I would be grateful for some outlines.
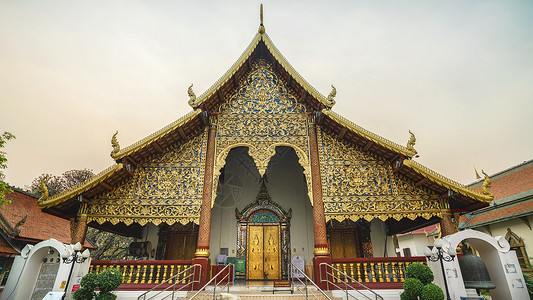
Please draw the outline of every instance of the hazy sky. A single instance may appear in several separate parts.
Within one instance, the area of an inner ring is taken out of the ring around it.
[[[416,133],[419,162],[444,175],[465,184],[474,181],[473,165],[491,174],[533,158],[533,1],[423,1],[263,1],[266,32],[295,69],[324,95],[329,94],[331,82],[338,88],[334,110],[361,126],[394,142],[405,145],[409,137],[408,129]],[[237,59],[257,32],[259,20],[259,1],[84,1],[0,0],[0,132],[9,131],[18,137],[4,148],[8,156],[7,182],[23,188],[42,173],[60,174],[66,170],[88,168],[98,173],[115,162],[109,157],[111,136],[118,129],[121,148],[132,144],[189,112],[187,88],[193,82],[197,96],[209,88]]]

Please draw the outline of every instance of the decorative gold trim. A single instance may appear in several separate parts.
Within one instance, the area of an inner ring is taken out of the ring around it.
[[[163,137],[171,132],[187,123],[202,113],[200,109],[195,110],[190,112],[181,118],[159,130],[139,141],[123,149],[118,152],[111,155],[112,158],[116,160],[132,154],[142,149],[153,142]]]
[[[98,174],[92,177],[86,181],[56,195],[52,196],[46,200],[39,200],[38,203],[41,209],[48,208],[56,205],[75,197],[92,188],[108,178],[116,172],[122,169],[124,164],[120,163],[112,166]]]
[[[195,257],[209,257],[209,249],[197,249],[195,253]]]
[[[389,213],[379,212],[375,213],[369,212],[355,212],[347,214],[348,213],[330,213],[326,214],[326,222],[331,220],[335,220],[341,222],[347,219],[355,222],[362,219],[370,222],[370,221],[374,219],[378,219],[382,221],[385,221],[389,219],[393,219],[399,221],[405,218],[412,220],[421,217],[428,220],[435,216],[441,218],[444,214],[444,210],[420,210],[418,211],[397,211]]]
[[[494,198],[493,194],[487,195],[481,193],[463,185],[444,176],[410,159],[403,160],[403,165],[410,168],[421,175],[438,184],[446,188],[454,191],[465,196],[475,199],[479,201],[487,203],[491,202]]]
[[[412,151],[400,145],[386,139],[363,128],[345,118],[338,114],[330,110],[323,110],[322,112],[334,121],[346,127],[350,130],[377,144],[378,144],[388,149],[401,154],[405,156],[410,157],[416,155],[416,151]]]
[[[326,247],[322,247],[318,248],[314,248],[314,255],[317,256],[325,256],[329,255],[329,249]]]

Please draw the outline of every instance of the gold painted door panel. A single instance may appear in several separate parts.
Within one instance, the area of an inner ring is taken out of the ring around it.
[[[248,277],[249,280],[263,280],[264,276],[263,269],[263,226],[252,226],[254,225],[248,227],[248,257],[247,261]]]
[[[264,226],[264,266],[265,280],[275,280],[280,279],[280,251],[279,246],[280,242],[279,237],[279,226]]]
[[[281,269],[280,262],[281,258],[280,247],[280,230],[279,225],[248,225],[248,254],[247,260],[248,280],[276,280],[281,278]]]

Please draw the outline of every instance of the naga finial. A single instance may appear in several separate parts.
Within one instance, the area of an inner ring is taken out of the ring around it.
[[[406,148],[410,151],[415,153],[416,154],[417,152],[414,146],[416,142],[416,138],[414,134],[413,134],[409,129],[410,137],[407,143]]]
[[[263,4],[260,4],[260,26],[258,30],[258,31],[260,34],[264,34],[265,33],[265,29],[263,23]]]
[[[40,186],[40,190],[41,196],[39,200],[40,201],[44,201],[48,200],[49,196],[48,188],[47,187],[45,181],[47,178],[47,176],[44,176],[41,180]]]
[[[333,85],[333,84],[331,85],[332,89],[328,96],[326,100],[326,104],[330,109],[334,104],[335,106],[336,100],[335,102],[334,98],[336,95],[336,89]]]
[[[482,184],[482,194],[490,196],[492,198],[494,198],[494,195],[490,192],[491,182],[491,181],[488,175],[482,169],[482,173],[485,177],[484,180]]]
[[[193,84],[191,84],[188,89],[188,94],[190,98],[188,102],[188,103],[191,107],[195,108],[196,104],[197,97],[196,96],[192,88],[193,86]]]
[[[116,154],[120,151],[120,146],[117,137],[118,133],[118,129],[115,134],[112,136],[111,143],[113,149],[111,153],[111,157],[112,156]]]
[[[476,168],[475,169],[475,165],[474,167],[476,179],[480,179],[481,177],[478,172]]]

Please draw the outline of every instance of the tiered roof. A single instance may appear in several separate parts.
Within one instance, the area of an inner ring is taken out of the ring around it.
[[[399,172],[416,182],[417,186],[425,186],[441,194],[444,199],[450,197],[451,209],[464,209],[469,210],[485,206],[492,200],[491,196],[474,190],[441,175],[412,160],[416,151],[388,140],[357,125],[331,110],[332,104],[328,99],[309,84],[290,64],[275,46],[261,24],[259,31],[244,52],[220,79],[193,102],[193,110],[181,118],[138,142],[117,151],[110,156],[118,163],[88,181],[58,195],[39,201],[41,207],[57,214],[66,215],[75,213],[77,196],[82,195],[85,199],[90,199],[101,193],[109,190],[131,175],[131,171],[138,163],[156,155],[161,154],[191,138],[206,127],[209,114],[216,114],[218,108],[237,88],[241,80],[250,72],[253,61],[260,58],[267,59],[291,92],[307,109],[311,113],[317,113],[318,123],[324,130],[340,139],[346,140],[365,151],[375,153],[390,161],[395,172]]]

